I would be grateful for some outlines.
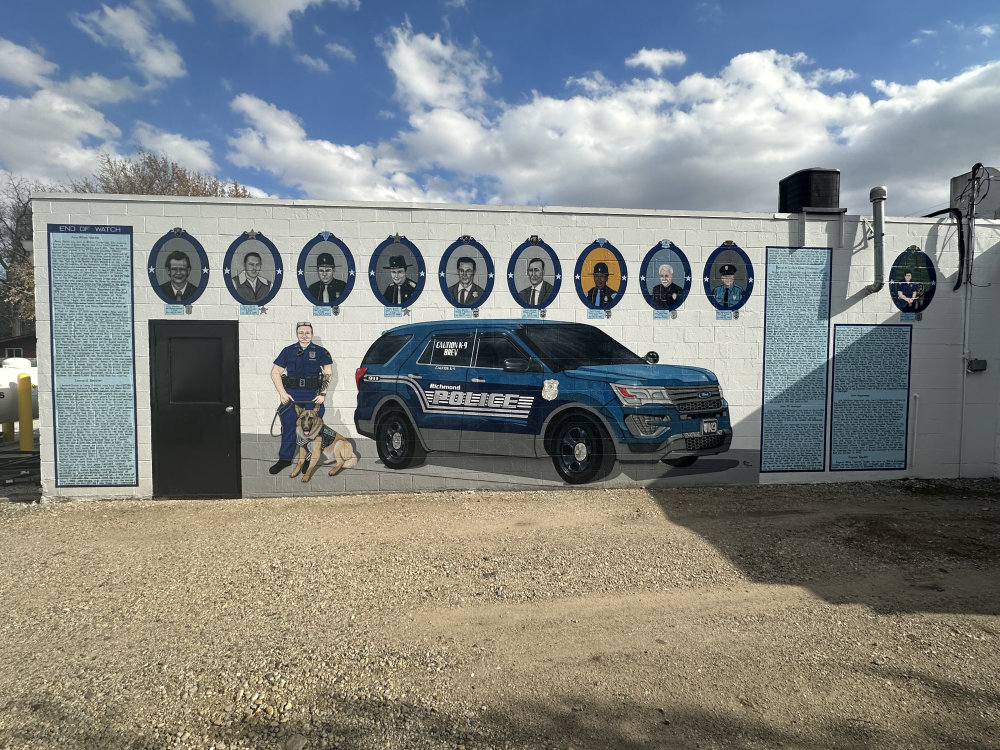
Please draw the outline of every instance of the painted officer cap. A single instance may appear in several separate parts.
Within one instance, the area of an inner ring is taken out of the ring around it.
[[[721,276],[734,275],[736,274],[736,266],[732,264],[724,264],[719,268],[719,273]]]
[[[329,253],[321,253],[318,257],[316,263],[317,267],[328,266],[335,267],[335,261],[333,256]]]
[[[603,262],[599,262],[594,266],[593,273],[596,274],[601,274],[608,275],[609,273],[608,265]]]
[[[393,269],[405,269],[409,267],[404,257],[405,256],[391,256],[389,260],[389,265],[383,268],[390,270]]]

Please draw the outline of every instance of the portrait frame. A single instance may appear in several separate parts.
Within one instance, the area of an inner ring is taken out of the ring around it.
[[[482,306],[492,293],[495,280],[495,268],[492,259],[484,246],[469,235],[459,238],[446,249],[439,264],[438,276],[442,293],[452,306],[458,308],[477,308]],[[453,297],[450,288],[458,283],[458,275],[456,267],[458,259],[466,256],[471,257],[476,267],[473,284],[478,285],[480,274],[485,270],[485,282],[482,293],[471,301],[463,304]],[[460,252],[463,248],[469,248],[472,250]]]
[[[511,296],[517,304],[526,309],[544,309],[556,299],[560,289],[562,276],[559,258],[550,246],[542,240],[535,237],[534,241],[530,238],[526,240],[514,250],[507,267],[507,281]],[[543,278],[553,286],[549,295],[537,305],[533,305],[523,300],[520,294],[521,290],[525,289],[524,284],[530,285],[527,274],[527,268],[532,260],[543,260],[546,264],[546,274]],[[523,287],[519,291],[518,286]]]
[[[641,262],[639,286],[645,301],[655,310],[674,310],[684,303],[690,291],[693,281],[690,263],[683,251],[667,238],[652,246]],[[673,284],[681,280],[682,293],[671,304],[665,305],[658,302],[653,290],[660,285],[659,276],[659,267],[665,263],[673,269]],[[678,265],[682,273],[678,275]]]
[[[706,298],[715,309],[726,311],[734,311],[742,308],[751,297],[754,284],[754,274],[751,260],[743,250],[731,240],[727,240],[709,255],[704,267],[703,279]],[[724,284],[718,269],[727,264],[735,265],[734,286],[740,286],[741,294],[738,302],[727,306],[716,298],[715,290]]]
[[[624,297],[627,287],[628,278],[627,267],[623,257],[617,248],[606,240],[598,239],[586,247],[579,256],[574,271],[575,288],[579,298],[588,309],[610,310],[619,304]],[[606,263],[609,271],[608,286],[616,290],[610,297],[609,303],[604,306],[588,300],[588,293],[592,287],[593,272],[596,265],[601,262]],[[612,285],[617,282],[617,287]]]
[[[386,307],[406,308],[415,303],[423,292],[426,281],[426,267],[425,262],[417,246],[405,237],[398,235],[390,235],[375,248],[370,259],[369,268],[369,283],[374,296]],[[391,257],[397,255],[402,255],[408,267],[416,268],[414,280],[407,269],[407,276],[416,286],[409,299],[398,304],[389,300],[383,293],[382,289],[387,289],[392,280],[387,265]]]
[[[155,242],[150,252],[147,264],[147,270],[150,283],[157,296],[167,304],[178,304],[189,305],[195,303],[207,288],[210,272],[207,254],[199,241],[180,227],[166,233]],[[187,281],[197,288],[190,297],[179,301],[167,294],[162,288],[163,283],[170,284],[164,259],[177,250],[186,253],[191,266]],[[190,257],[193,249],[195,258]]]
[[[283,276],[283,265],[280,254],[273,242],[263,234],[251,230],[242,234],[230,244],[224,257],[223,274],[227,288],[234,299],[241,304],[261,306],[265,305],[273,299],[280,289]],[[241,295],[237,289],[246,253],[257,252],[261,257],[261,277],[272,279],[269,292],[259,300],[250,300]],[[233,267],[234,258],[237,262],[238,266],[234,274]]]
[[[347,245],[332,233],[324,231],[319,233],[304,246],[299,255],[296,267],[296,275],[302,295],[316,307],[334,307],[343,304],[352,292],[357,276],[354,257]],[[335,280],[337,271],[346,268],[345,289],[335,300],[324,303],[310,292],[310,286],[320,281],[316,267],[316,260],[323,253],[329,253],[334,257]]]
[[[903,313],[921,313],[929,306],[933,299],[936,289],[936,271],[932,259],[914,244],[905,250],[894,260],[889,273],[889,293],[894,306]],[[918,299],[913,299],[916,304],[912,305],[899,298],[899,292],[905,281],[905,275],[908,271],[911,275],[911,283],[918,287]]]

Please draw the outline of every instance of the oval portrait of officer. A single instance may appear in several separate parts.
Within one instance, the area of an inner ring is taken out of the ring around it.
[[[627,274],[624,260],[617,249],[605,240],[598,240],[586,248],[579,258],[574,275],[578,294],[587,307],[595,309],[611,309],[622,300],[627,283]]]
[[[736,310],[742,307],[750,296],[753,286],[753,269],[749,257],[733,241],[727,241],[710,255],[705,267],[703,279],[707,298],[716,309],[724,311]]]
[[[889,292],[894,306],[903,313],[920,313],[931,303],[936,289],[936,272],[931,258],[914,245],[908,248],[895,259],[889,274]]]
[[[508,285],[512,297],[524,308],[543,309],[554,301],[558,293],[562,278],[560,262],[554,251],[539,237],[534,235],[515,249],[509,263],[507,271]]]
[[[233,298],[246,305],[264,305],[272,299],[280,288],[283,269],[280,255],[272,242],[262,234],[257,232],[245,232],[230,245],[224,260],[223,273],[228,288]]]
[[[640,279],[640,288],[646,301],[655,309],[673,310],[680,306],[687,296],[691,282],[690,265],[684,253],[670,240],[662,240],[659,244],[650,249],[642,263],[642,273]]]
[[[417,247],[405,237],[395,235],[389,237],[378,246],[372,255],[369,266],[369,282],[374,295],[384,306],[405,308],[417,301],[423,289],[426,279],[426,272],[423,259]]]
[[[159,239],[151,251],[147,267],[150,283],[157,294],[165,303],[172,304],[189,305],[195,302],[207,286],[209,274],[207,255],[198,241],[183,230],[173,230]]]
[[[299,256],[297,267],[297,276],[300,288],[308,300],[318,306],[337,306],[343,303],[353,288],[356,275],[353,257],[345,244],[329,232],[323,232],[306,244]]]
[[[464,236],[450,245],[443,254],[438,273],[441,289],[446,298],[453,306],[463,308],[478,308],[485,302],[492,290],[495,275],[492,260],[485,248],[472,237]]]

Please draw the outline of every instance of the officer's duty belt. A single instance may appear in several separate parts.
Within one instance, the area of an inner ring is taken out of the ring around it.
[[[318,388],[321,382],[321,378],[315,375],[302,378],[296,378],[283,375],[281,380],[285,388],[307,388],[311,389]]]

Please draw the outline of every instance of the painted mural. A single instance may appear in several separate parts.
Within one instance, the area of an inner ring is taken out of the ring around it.
[[[166,234],[157,241],[150,252],[147,264],[147,271],[151,286],[162,300],[169,305],[181,305],[186,306],[195,303],[207,287],[210,273],[207,256],[201,244],[184,230],[177,228]]]
[[[692,280],[690,264],[685,254],[671,240],[663,240],[648,251],[641,265],[640,288],[648,304],[655,309],[673,311],[682,305],[688,294]]]
[[[223,265],[223,275],[231,295],[244,306],[260,307],[266,305],[277,293],[281,286],[283,267],[281,256],[274,244],[263,234],[252,230],[244,233],[232,243],[227,251]]]
[[[741,248],[732,241],[727,240],[710,255],[705,265],[703,280],[707,299],[718,311],[733,314],[746,304],[752,294],[754,279],[753,267],[749,258]]]
[[[889,293],[893,303],[902,313],[921,313],[930,305],[936,290],[936,273],[932,259],[914,244],[900,254],[893,263],[889,276]]]
[[[578,296],[587,307],[597,310],[611,310],[622,300],[626,290],[628,278],[625,261],[616,247],[603,238],[599,238],[584,249],[579,257],[574,275]]]
[[[373,440],[383,466],[398,471],[423,463],[430,451],[550,458],[558,475],[569,484],[586,483],[606,476],[617,459],[667,463],[674,466],[691,466],[699,457],[726,452],[732,440],[732,427],[717,376],[703,368],[658,364],[655,352],[642,358],[601,330],[586,324],[516,320],[493,320],[474,323],[457,321],[409,324],[388,331],[368,350],[357,373],[358,394],[354,420],[358,433]]]
[[[553,249],[536,235],[532,236],[515,249],[510,260],[507,271],[508,285],[511,297],[526,310],[537,310],[544,316],[544,309],[554,301],[560,289],[562,277],[560,261]]]

